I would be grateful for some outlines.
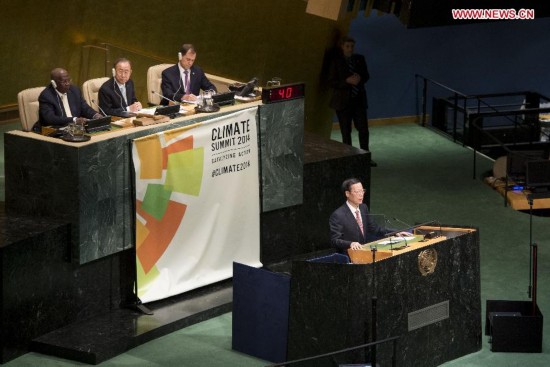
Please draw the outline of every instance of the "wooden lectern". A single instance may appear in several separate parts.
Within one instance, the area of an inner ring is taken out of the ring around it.
[[[357,264],[369,264],[373,262],[373,252],[375,261],[379,261],[421,248],[429,246],[447,239],[445,235],[438,235],[439,232],[452,230],[457,231],[471,232],[474,229],[468,229],[430,226],[421,226],[414,229],[414,239],[406,239],[394,236],[364,244],[362,250],[348,250],[348,255],[352,263]],[[433,238],[427,238],[423,233],[433,233],[437,236]],[[371,250],[375,248],[375,253]]]

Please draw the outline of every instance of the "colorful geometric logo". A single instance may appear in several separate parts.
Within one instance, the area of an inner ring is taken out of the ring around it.
[[[182,128],[175,131],[165,132],[163,136],[168,143],[164,148],[161,144],[161,135],[157,134],[134,142],[140,162],[140,175],[137,179],[142,181],[151,180],[146,184],[145,193],[142,201],[136,199],[136,250],[138,275],[140,292],[146,290],[148,286],[159,274],[156,264],[169,246],[184,217],[187,205],[173,199],[173,193],[178,193],[196,196],[200,195],[204,163],[204,151],[202,147],[193,148],[193,135],[180,140],[175,140],[182,132]]]

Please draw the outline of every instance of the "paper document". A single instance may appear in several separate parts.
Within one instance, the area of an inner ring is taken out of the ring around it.
[[[154,115],[156,110],[156,107],[151,107],[149,108],[143,108],[137,111],[136,113],[139,114],[143,114]]]
[[[396,237],[391,237],[377,243],[379,245],[384,245],[402,242],[403,241],[410,241],[415,239],[415,237],[414,236],[404,237],[400,237],[394,236]]]

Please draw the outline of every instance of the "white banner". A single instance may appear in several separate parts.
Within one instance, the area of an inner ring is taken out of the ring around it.
[[[232,263],[235,261],[252,266],[260,267],[260,212],[258,166],[257,107],[245,110],[197,124],[152,135],[135,140],[132,149],[136,178],[136,258],[138,277],[138,297],[145,303],[165,298],[232,277]]]

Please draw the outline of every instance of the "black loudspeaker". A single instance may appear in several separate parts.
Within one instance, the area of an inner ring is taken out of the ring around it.
[[[533,311],[533,303],[530,301],[515,301],[487,300],[486,307],[485,334],[490,336],[491,352],[511,352],[542,353],[543,320],[543,316],[537,305]]]

